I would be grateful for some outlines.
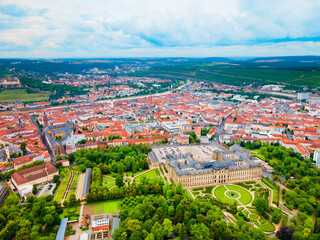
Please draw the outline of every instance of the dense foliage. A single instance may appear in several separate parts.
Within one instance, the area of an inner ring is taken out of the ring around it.
[[[39,89],[42,91],[51,92],[55,94],[51,96],[53,97],[51,98],[57,99],[61,97],[65,96],[66,92],[68,92],[69,96],[74,96],[88,93],[81,88],[72,86],[64,85],[46,84],[39,80],[30,78],[22,77],[21,76],[20,80],[23,85],[27,86],[32,88]]]
[[[215,206],[214,202],[201,202],[197,200],[194,201],[185,195],[181,184],[175,185],[164,184],[157,195],[139,196],[127,198],[123,201],[120,213],[120,217],[122,222],[121,227],[117,229],[113,235],[113,239],[120,240],[130,239],[134,240],[155,239],[153,240],[169,239],[185,239],[188,235],[190,240],[237,239],[267,239],[266,235],[259,229],[255,228],[248,224],[241,218],[239,218],[237,225],[227,224],[219,207]]]
[[[86,198],[87,202],[94,202],[108,200],[118,199],[122,199],[128,197],[133,197],[143,195],[153,194],[157,194],[162,192],[162,187],[164,183],[159,179],[153,179],[152,181],[148,179],[144,179],[142,183],[137,184],[134,182],[128,186],[124,185],[120,187],[118,186],[111,189],[107,189],[107,188],[97,184],[99,184],[101,180],[95,180],[95,176],[96,177],[100,178],[100,173],[99,168],[95,168],[92,174],[92,185],[90,189],[90,193],[87,194]]]
[[[241,145],[249,149],[253,149],[273,167],[275,171],[272,173],[275,175],[274,180],[280,180],[280,177],[285,177],[286,180],[284,184],[291,190],[287,191],[285,188],[283,191],[283,199],[287,207],[291,210],[298,209],[298,213],[299,221],[293,218],[291,219],[290,228],[295,231],[293,235],[295,239],[320,239],[320,233],[320,169],[316,168],[312,160],[303,157],[298,153],[294,152],[292,149],[283,147],[278,144],[263,144],[262,146],[260,142],[248,143],[241,143]],[[313,216],[315,208],[317,210],[315,215],[316,217],[316,225],[313,224]],[[293,176],[293,180],[289,178]]]
[[[98,166],[103,174],[114,173],[122,173],[126,171],[131,171],[136,172],[143,169],[148,169],[148,163],[146,155],[152,150],[150,146],[140,145],[132,145],[128,146],[112,147],[108,146],[105,148],[98,148],[93,150],[89,149],[82,149],[76,152],[69,155],[69,159],[71,162],[75,161],[79,166],[79,171],[85,171],[86,168],[93,168]]]
[[[29,197],[27,203],[23,205],[18,205],[19,201],[15,196],[8,196],[4,204],[0,209],[0,240],[6,240],[11,239],[15,236],[17,240],[26,240],[30,239],[35,240],[54,240],[56,235],[57,230],[60,223],[58,212],[62,211],[61,207],[55,202],[51,202],[51,196],[38,198]]]

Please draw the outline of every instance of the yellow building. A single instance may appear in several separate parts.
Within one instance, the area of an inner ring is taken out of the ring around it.
[[[177,144],[182,144],[180,145],[189,144],[189,136],[187,135],[178,135],[176,138]]]

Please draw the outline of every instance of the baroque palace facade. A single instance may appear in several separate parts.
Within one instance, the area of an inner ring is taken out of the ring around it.
[[[235,182],[261,179],[262,169],[261,165],[252,161],[250,151],[244,150],[238,145],[234,145],[228,150],[220,146],[215,146],[219,148],[213,154],[213,161],[207,162],[201,162],[194,160],[193,156],[189,153],[177,155],[168,154],[166,157],[165,165],[168,171],[169,178],[172,178],[175,183],[181,182],[184,187],[192,187],[202,185],[215,185]]]

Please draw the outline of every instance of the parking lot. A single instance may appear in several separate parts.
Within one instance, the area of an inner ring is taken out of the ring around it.
[[[167,146],[169,145],[159,148],[154,148],[153,151],[160,162],[163,163],[165,162],[165,158],[167,154],[178,155],[182,154],[191,153],[192,154],[194,159],[201,162],[205,162],[212,161],[212,157],[213,151],[217,150],[218,149],[213,146],[205,145],[201,145],[193,146],[195,145],[179,146]]]
[[[39,193],[38,191],[37,197],[41,197],[42,195],[45,196],[52,195],[53,193],[52,194],[54,187],[55,189],[56,184],[54,183],[49,183],[51,184],[42,185],[38,185]]]

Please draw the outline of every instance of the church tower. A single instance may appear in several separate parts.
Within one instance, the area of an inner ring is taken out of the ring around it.
[[[46,111],[43,116],[44,127],[48,126],[48,119],[46,113]]]

